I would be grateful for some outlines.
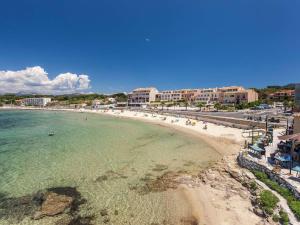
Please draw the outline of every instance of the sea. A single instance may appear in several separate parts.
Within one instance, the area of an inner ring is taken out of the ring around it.
[[[221,157],[214,149],[198,137],[163,126],[130,119],[119,118],[106,115],[73,112],[34,110],[0,110],[0,224],[6,225],[15,224],[70,224],[68,218],[63,218],[71,215],[66,213],[50,217],[46,216],[37,220],[32,218],[31,209],[27,209],[22,202],[26,196],[31,196],[48,189],[62,187],[71,187],[76,189],[84,200],[78,207],[76,216],[84,219],[76,224],[112,224],[153,225],[180,224],[185,212],[181,200],[176,194],[176,188],[168,184],[168,179],[162,179],[169,174],[174,175],[179,173],[192,174],[196,176],[198,172],[210,165]]]

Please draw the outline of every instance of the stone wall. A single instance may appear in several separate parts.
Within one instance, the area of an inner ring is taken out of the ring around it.
[[[277,183],[293,192],[294,196],[298,199],[300,200],[300,194],[298,190],[290,183],[286,180],[281,177],[277,174],[273,173],[270,169],[265,166],[258,163],[254,161],[242,152],[239,153],[237,160],[240,166],[246,168],[250,170],[257,170],[266,173],[270,179],[277,182]]]

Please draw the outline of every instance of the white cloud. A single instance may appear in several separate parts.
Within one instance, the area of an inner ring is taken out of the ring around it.
[[[63,94],[68,93],[81,92],[89,88],[90,81],[88,75],[81,74],[79,75],[67,72],[57,75],[54,79],[50,80],[47,72],[43,68],[39,66],[29,67],[23,70],[15,71],[0,71],[0,93],[16,93],[20,92],[29,93],[52,94]]]

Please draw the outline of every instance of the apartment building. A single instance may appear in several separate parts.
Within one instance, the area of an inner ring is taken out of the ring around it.
[[[258,94],[255,90],[251,89],[246,89],[240,86],[229,86],[231,87],[226,87],[218,88],[219,96],[218,102],[222,104],[236,104],[253,102],[258,100]]]
[[[49,103],[51,102],[51,98],[24,98],[26,99],[22,99],[22,103],[27,106],[46,106],[48,102]]]
[[[182,91],[182,99],[183,99],[189,102],[193,102],[195,98],[197,93],[198,93],[199,89],[184,89],[180,90]]]
[[[174,101],[178,101],[182,99],[182,95],[180,91],[176,90],[165,90],[167,91],[162,91],[156,95],[156,101],[167,101],[169,102]]]
[[[103,100],[95,99],[92,101],[92,108],[97,109],[101,108],[102,103],[103,105]]]
[[[159,92],[156,96],[156,101],[163,101],[170,102],[186,100],[190,102],[194,101],[194,98],[196,94],[198,91],[198,89],[180,89],[176,90],[168,90]]]
[[[219,91],[218,93],[217,88],[205,88],[203,89],[198,89],[194,97],[194,100],[195,102],[199,102],[207,104],[214,103],[218,102],[219,96]]]
[[[138,88],[134,90],[130,93],[128,95],[128,105],[131,106],[138,106],[147,105],[156,100],[156,95],[158,94],[158,90],[156,88],[152,87],[147,87],[149,88]]]
[[[139,88],[130,93],[128,97],[128,104],[132,106],[134,105],[137,106],[143,104],[147,104],[153,101],[160,101],[173,102],[185,100],[189,102],[201,102],[207,104],[221,103],[222,104],[236,104],[253,102],[258,100],[258,93],[251,89],[246,89],[240,86],[232,86],[228,87],[216,88],[190,89],[169,90],[158,92],[156,88]]]
[[[195,96],[195,102],[201,102],[207,104],[215,103],[228,104],[236,104],[253,102],[258,100],[258,93],[255,91],[251,89],[246,89],[240,86],[229,86],[231,87],[213,88],[199,89],[196,95]]]
[[[295,91],[293,90],[280,90],[282,91],[278,91],[274,93],[269,94],[268,98],[271,100],[278,101],[282,101],[288,98],[294,98],[295,96]]]

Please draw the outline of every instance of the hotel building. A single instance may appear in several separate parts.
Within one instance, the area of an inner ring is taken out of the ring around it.
[[[170,90],[162,91],[156,95],[156,101],[166,101],[170,102],[175,101],[179,101],[186,100],[190,102],[194,100],[195,94],[197,93],[198,89],[180,89],[178,90]]]
[[[195,102],[199,102],[207,104],[214,103],[218,102],[219,97],[219,93],[217,89],[218,88],[207,88],[203,89],[198,89],[196,93],[195,92],[194,100]]]
[[[268,98],[271,100],[278,101],[282,101],[287,99],[288,98],[294,98],[295,96],[295,91],[293,90],[280,90],[282,91],[278,91],[274,93],[269,94]]]
[[[22,103],[25,105],[30,106],[46,106],[48,102],[49,103],[51,102],[51,98],[24,98],[26,99],[22,99]]]
[[[213,88],[199,89],[196,95],[195,96],[195,102],[201,102],[207,104],[217,103],[226,104],[236,104],[253,102],[258,100],[258,93],[255,91],[251,89],[246,89],[240,86],[229,86],[231,87]]]
[[[141,106],[151,104],[149,103],[155,101],[158,93],[158,91],[157,89],[153,87],[148,87],[150,88],[138,88],[134,90],[130,93],[128,95],[128,106]]]
[[[176,90],[166,90],[161,92],[156,95],[156,101],[178,101],[182,99],[182,95],[180,91]]]
[[[217,101],[222,104],[233,104],[248,103],[253,102],[258,100],[258,94],[255,90],[251,89],[246,89],[240,86],[229,86],[231,87],[226,87],[218,88],[217,93],[218,91],[218,99]]]
[[[140,88],[136,89],[128,95],[128,106],[137,106],[143,104],[149,104],[150,102],[157,101],[173,102],[185,100],[189,102],[201,102],[207,104],[221,103],[222,104],[236,104],[253,102],[258,100],[258,93],[251,89],[246,89],[240,86],[229,86],[231,87],[214,88],[194,89],[190,89],[168,90],[159,92],[154,88]]]

